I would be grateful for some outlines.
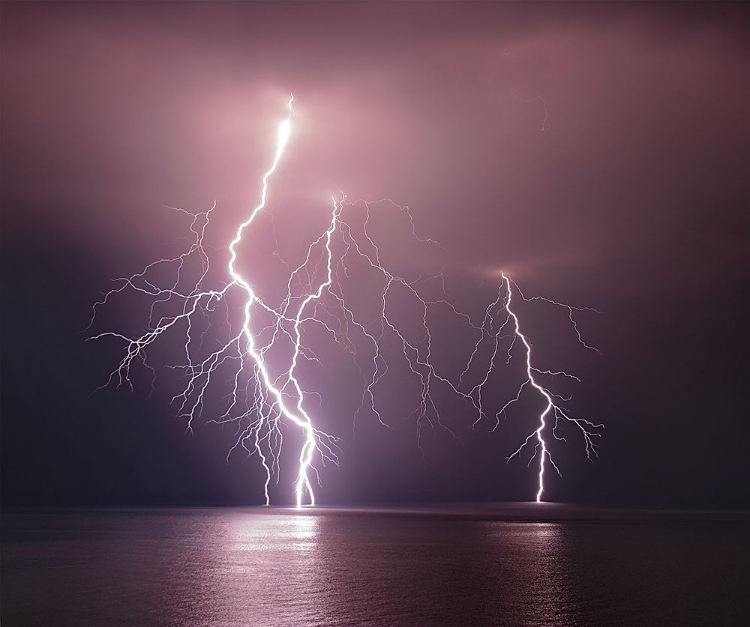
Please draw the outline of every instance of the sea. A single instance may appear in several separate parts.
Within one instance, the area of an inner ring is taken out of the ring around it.
[[[253,508],[3,509],[0,536],[0,621],[3,627],[107,626],[267,626],[302,625],[340,626],[541,625],[564,626],[745,626],[750,625],[750,518],[746,512],[703,512],[618,510],[547,504],[500,504],[409,508]]]

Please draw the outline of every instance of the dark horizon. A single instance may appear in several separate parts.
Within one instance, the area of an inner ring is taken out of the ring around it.
[[[165,205],[204,211],[216,200],[219,230],[233,223],[257,197],[259,175],[270,159],[272,135],[289,91],[297,98],[299,129],[276,183],[280,199],[304,203],[305,214],[284,213],[297,241],[318,218],[330,190],[409,205],[420,233],[442,242],[448,288],[467,311],[483,311],[499,269],[509,269],[525,292],[601,311],[580,316],[580,332],[603,353],[599,358],[571,344],[567,319],[553,310],[529,310],[524,319],[549,349],[546,367],[570,369],[583,381],[569,387],[576,415],[605,424],[598,457],[588,462],[574,439],[557,449],[563,478],[550,478],[549,501],[623,507],[750,509],[750,86],[747,69],[750,10],[745,3],[398,4],[194,3],[2,3],[0,104],[1,304],[1,479],[2,505],[260,505],[258,460],[237,456],[224,463],[233,430],[200,423],[190,436],[170,404],[174,380],[161,369],[151,397],[147,377],[136,373],[136,389],[97,389],[120,360],[121,345],[86,341],[91,308],[115,278],[136,272],[186,232]],[[458,410],[449,410],[452,423],[463,424],[463,447],[444,434],[428,435],[423,463],[412,424],[392,405],[393,432],[362,418],[353,437],[349,408],[355,395],[342,383],[324,425],[343,438],[340,468],[322,469],[321,505],[533,501],[535,472],[524,458],[505,463],[523,430],[517,413],[495,434]],[[101,327],[142,326],[136,305],[110,308]],[[286,458],[271,504],[291,503],[292,464]],[[402,262],[410,270],[432,260],[409,258],[404,247]]]

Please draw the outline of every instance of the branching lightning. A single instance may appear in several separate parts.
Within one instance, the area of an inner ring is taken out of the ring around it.
[[[316,504],[312,477],[319,484],[316,462],[339,464],[339,438],[318,428],[309,398],[320,395],[305,389],[300,379],[300,363],[320,364],[320,360],[304,339],[314,328],[350,353],[363,383],[361,403],[354,417],[368,412],[385,427],[390,427],[378,403],[377,394],[390,368],[383,346],[395,344],[419,392],[410,416],[416,419],[418,447],[422,450],[421,434],[424,428],[443,429],[458,439],[452,427],[444,420],[434,393],[439,388],[449,391],[476,416],[473,426],[488,418],[486,394],[502,361],[509,363],[516,345],[523,346],[526,376],[517,391],[494,415],[496,430],[502,416],[529,389],[541,396],[545,404],[535,429],[507,459],[512,460],[534,442],[532,459],[539,458],[537,502],[543,498],[545,465],[549,463],[559,474],[545,437],[564,440],[557,432],[559,422],[571,423],[582,433],[587,459],[596,453],[595,441],[602,426],[570,415],[557,396],[540,383],[540,376],[577,378],[566,373],[539,369],[532,363],[532,346],[512,305],[514,290],[522,300],[540,300],[566,309],[579,342],[586,348],[573,315],[579,309],[541,297],[527,299],[504,272],[496,295],[479,325],[449,302],[442,273],[409,281],[386,266],[371,228],[372,212],[384,206],[400,214],[416,245],[442,247],[434,240],[418,236],[410,210],[386,198],[376,201],[333,199],[328,227],[309,246],[301,264],[292,268],[275,253],[289,273],[283,298],[275,305],[259,296],[253,279],[239,264],[245,235],[260,213],[267,213],[269,184],[280,165],[292,132],[293,95],[287,103],[288,115],[278,126],[273,161],[262,177],[259,202],[237,228],[228,247],[227,282],[222,288],[206,289],[212,271],[205,234],[217,205],[196,215],[179,208],[175,210],[190,217],[191,242],[187,250],[175,257],[159,259],[134,275],[123,279],[94,306],[94,315],[116,295],[130,290],[150,302],[147,330],[134,337],[112,331],[96,334],[89,339],[111,337],[125,343],[124,355],[106,383],[132,386],[130,375],[134,362],[143,364],[156,376],[147,359],[147,351],[163,335],[181,337],[181,362],[170,367],[184,374],[184,388],[172,398],[190,430],[210,403],[213,423],[237,425],[237,437],[226,458],[239,448],[258,457],[266,475],[263,488],[266,505],[270,502],[269,487],[273,478],[279,479],[284,424],[297,428],[301,438],[294,489],[296,505]],[[460,376],[451,378],[434,364],[431,315],[448,315],[478,337]],[[347,290],[353,267],[365,267],[377,280],[377,311],[365,318],[348,304]],[[396,297],[416,310],[420,320],[417,335],[400,327],[391,310]],[[223,413],[207,397],[208,389],[229,381]],[[240,325],[232,332],[234,304],[242,312]],[[483,344],[490,345],[490,359],[482,364]],[[231,329],[226,340],[215,337],[222,328]],[[481,373],[476,384],[467,383],[477,370]],[[431,297],[423,296],[428,285]]]
[[[514,399],[510,403],[518,400],[523,388],[528,384],[544,398],[545,406],[539,417],[539,427],[529,435],[521,446],[508,457],[508,461],[517,455],[535,438],[537,441],[534,455],[539,457],[538,489],[535,502],[541,502],[544,491],[544,478],[545,460],[547,460],[560,475],[560,470],[553,460],[544,437],[547,417],[551,414],[554,418],[552,434],[555,439],[565,440],[555,434],[559,420],[565,420],[577,426],[583,436],[587,458],[590,459],[592,454],[596,454],[596,448],[593,438],[601,436],[595,429],[602,429],[603,425],[593,423],[583,419],[571,417],[560,405],[553,400],[554,395],[541,385],[534,376],[539,374],[560,375],[579,380],[575,376],[562,372],[542,371],[532,366],[532,348],[528,339],[521,331],[518,317],[511,307],[512,295],[511,279],[503,272],[502,279],[506,292],[504,307],[513,323],[514,340],[519,338],[524,346],[526,378]],[[575,322],[572,317],[572,307],[546,299],[542,299],[568,309],[575,330],[582,345],[591,348],[583,342]]]

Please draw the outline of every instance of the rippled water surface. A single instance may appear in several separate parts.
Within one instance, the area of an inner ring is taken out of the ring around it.
[[[750,625],[750,540],[747,515],[736,514],[617,512],[549,506],[516,505],[467,509],[383,510],[182,509],[5,511],[2,518],[2,568],[0,616],[3,626],[59,626],[386,625]]]

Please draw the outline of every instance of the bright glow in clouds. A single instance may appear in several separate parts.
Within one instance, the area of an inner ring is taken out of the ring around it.
[[[132,290],[149,301],[148,330],[137,338],[114,332],[99,333],[90,339],[113,337],[125,343],[125,354],[107,383],[129,384],[133,361],[147,365],[147,348],[164,334],[182,337],[181,362],[171,367],[185,374],[183,390],[173,397],[189,429],[210,403],[213,423],[237,425],[237,437],[226,458],[239,448],[258,457],[265,474],[264,489],[265,503],[270,503],[269,486],[274,475],[278,481],[283,440],[282,423],[295,427],[301,436],[294,490],[296,507],[315,504],[312,476],[319,482],[315,462],[338,464],[339,440],[316,426],[309,399],[320,395],[305,390],[299,370],[300,363],[321,363],[302,337],[314,329],[349,351],[364,385],[357,414],[368,412],[388,428],[375,396],[385,385],[389,367],[383,343],[399,346],[404,362],[420,391],[412,416],[416,417],[418,447],[422,449],[421,435],[424,427],[441,428],[458,437],[443,421],[433,394],[437,388],[450,391],[477,415],[473,427],[490,415],[484,410],[492,376],[498,368],[502,342],[508,338],[507,364],[518,339],[524,348],[525,378],[513,397],[495,414],[495,431],[501,417],[529,388],[546,401],[535,428],[508,460],[520,455],[527,445],[535,441],[533,458],[539,458],[537,503],[544,494],[544,472],[547,462],[559,473],[544,437],[565,440],[556,433],[561,421],[574,425],[582,435],[588,459],[597,452],[593,440],[603,426],[572,417],[540,382],[540,375],[577,379],[568,373],[537,369],[532,363],[532,347],[511,304],[515,291],[522,300],[541,300],[567,309],[578,340],[586,349],[573,316],[579,309],[540,297],[526,299],[509,276],[503,272],[496,299],[488,306],[480,325],[449,302],[442,274],[410,281],[389,270],[381,258],[381,252],[371,232],[371,210],[393,210],[413,238],[415,246],[439,246],[434,240],[418,237],[410,211],[388,199],[369,202],[333,198],[329,227],[309,245],[304,261],[294,269],[282,262],[289,272],[285,295],[276,307],[258,297],[253,277],[239,267],[240,251],[246,233],[261,212],[267,212],[269,183],[281,162],[292,131],[293,95],[287,103],[288,115],[278,126],[273,160],[261,181],[260,201],[238,227],[230,244],[226,272],[231,281],[221,289],[206,289],[210,268],[208,249],[203,240],[216,206],[196,215],[179,208],[175,210],[190,217],[191,245],[181,255],[152,262],[141,272],[125,279],[94,306],[94,314],[115,295]],[[428,319],[436,311],[452,317],[478,338],[459,378],[454,382],[436,367],[433,357],[433,335]],[[376,310],[362,320],[347,303],[347,284],[355,267],[365,267],[380,279]],[[404,298],[418,314],[420,340],[399,326],[389,305],[398,294],[401,309]],[[215,342],[220,329],[232,326],[230,300],[241,303],[242,323],[227,339]],[[216,403],[207,393],[212,386],[229,385],[223,412],[214,410]],[[480,363],[486,344],[491,354],[487,362]],[[465,383],[479,372],[477,384]],[[421,295],[439,290],[439,298]]]

